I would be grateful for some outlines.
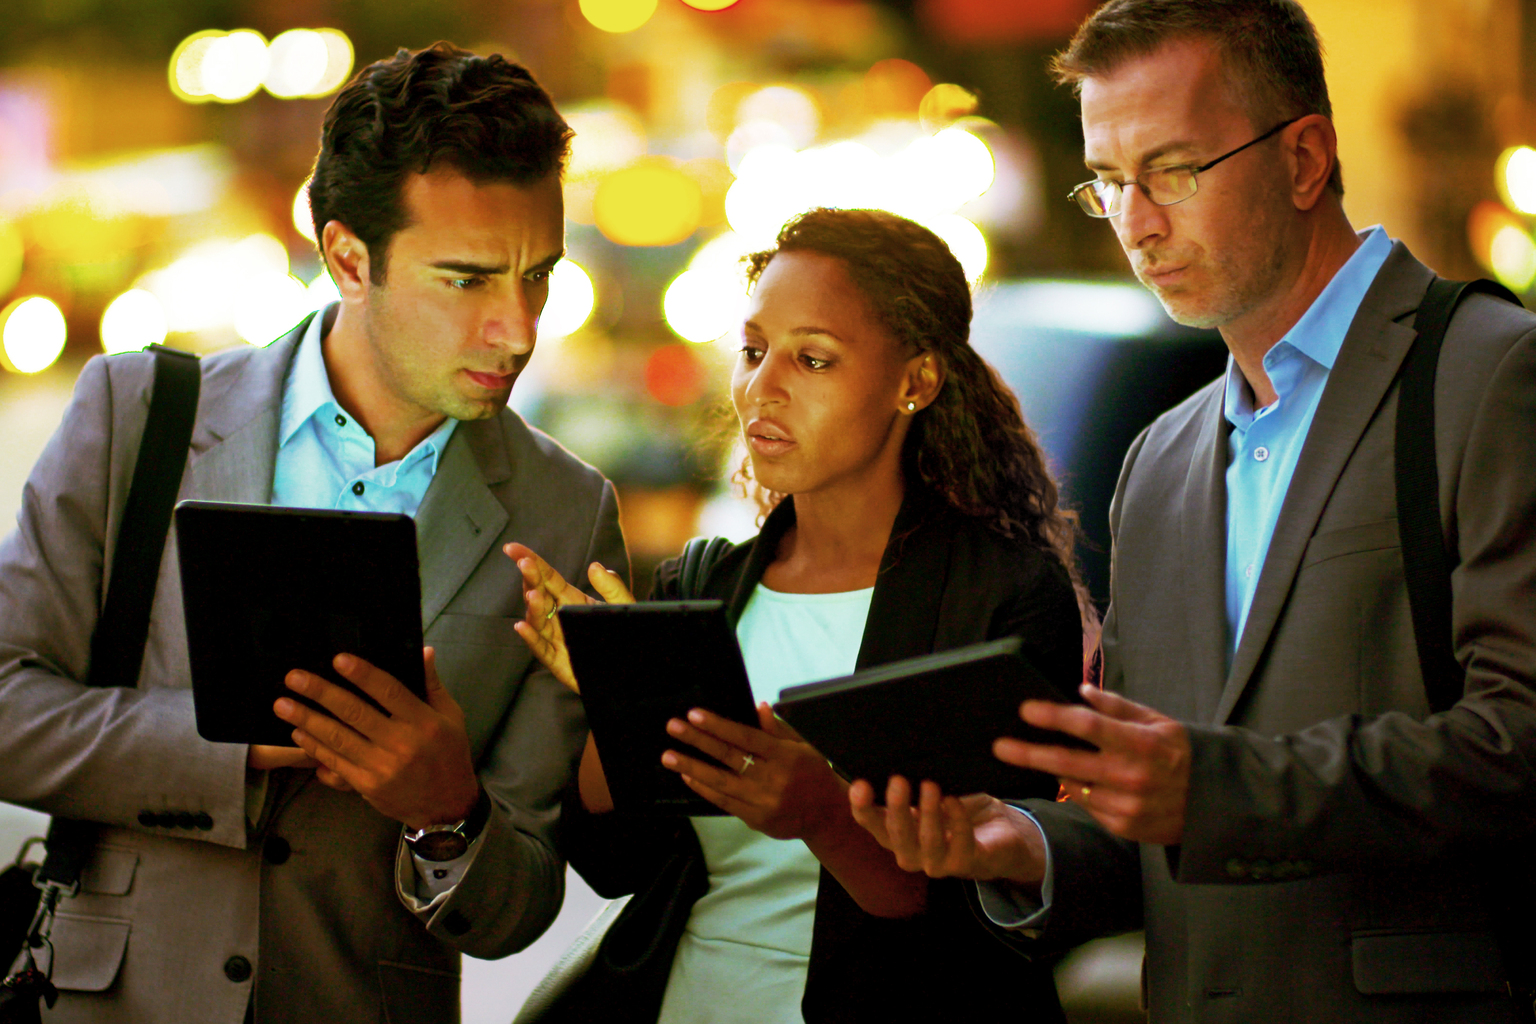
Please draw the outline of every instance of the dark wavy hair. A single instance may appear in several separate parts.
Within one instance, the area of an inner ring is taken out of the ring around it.
[[[1080,533],[1076,513],[1061,506],[1059,492],[1037,438],[1024,419],[1015,394],[969,344],[973,297],[960,263],[940,237],[915,222],[885,211],[817,208],[792,219],[780,231],[774,248],[746,256],[748,282],[754,284],[778,253],[811,252],[839,259],[882,326],[908,351],[933,353],[942,365],[945,378],[935,401],[915,415],[902,450],[904,469],[960,513],[979,519],[1004,538],[1019,539],[1055,554],[1070,573],[1078,593],[1086,630],[1096,634],[1097,619],[1077,571],[1075,547]],[[750,461],[736,476],[750,484]],[[779,495],[763,495],[759,501],[777,502]]]
[[[476,182],[506,181],[523,187],[562,171],[573,132],[528,70],[497,55],[481,57],[443,41],[416,52],[401,48],[393,57],[368,65],[340,91],[325,116],[320,149],[309,188],[309,198],[317,239],[331,219],[344,224],[369,248],[371,281],[384,281],[390,239],[409,222],[401,193],[406,176],[447,164]]]

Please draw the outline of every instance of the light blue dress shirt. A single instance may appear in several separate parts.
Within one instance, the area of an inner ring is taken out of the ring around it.
[[[1347,331],[1394,243],[1380,226],[1366,230],[1360,246],[1293,327],[1263,357],[1262,364],[1279,398],[1265,408],[1255,409],[1253,391],[1229,355],[1223,412],[1233,427],[1228,437],[1227,506],[1226,602],[1229,662],[1241,637],[1284,498],[1288,491],[1304,442]]]
[[[376,467],[375,440],[336,402],[325,364],[322,345],[328,309],[314,315],[297,350],[284,386],[271,505],[290,507],[399,513],[414,517],[434,477],[440,456],[458,422],[450,417],[402,459]],[[425,901],[436,899],[455,885],[474,856],[474,843],[469,851],[452,862],[430,863],[414,857],[419,881],[417,897]]]
[[[1278,516],[1314,415],[1347,331],[1394,243],[1379,225],[1362,232],[1362,243],[1294,326],[1266,354],[1262,362],[1279,400],[1255,411],[1253,392],[1229,355],[1223,412],[1233,428],[1228,438],[1226,598],[1229,663],[1241,635]],[[1047,840],[1045,872],[1038,901],[1009,883],[978,883],[979,903],[994,924],[1033,935],[1044,927],[1053,901],[1054,866],[1050,845]]]
[[[414,517],[435,474],[438,460],[458,422],[450,417],[399,461],[377,466],[374,439],[337,403],[330,385],[322,350],[324,310],[313,317],[300,343],[284,388],[271,504],[280,506],[340,510],[402,513]]]

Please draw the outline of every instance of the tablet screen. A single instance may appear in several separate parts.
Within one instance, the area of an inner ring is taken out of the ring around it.
[[[754,702],[737,641],[719,600],[622,604],[568,605],[558,612],[594,740],[617,811],[629,813],[707,815],[724,813],[695,793],[659,760],[666,749],[680,749],[709,761],[714,760],[668,735],[665,724],[698,706],[747,725],[758,726]]]
[[[271,708],[278,696],[289,696],[321,709],[287,689],[283,678],[294,668],[315,673],[368,699],[335,672],[331,662],[338,653],[351,653],[383,669],[424,699],[420,586],[413,520],[400,514],[327,511],[185,500],[177,505],[175,517],[198,733],[211,741],[292,746],[292,726],[277,718]]]

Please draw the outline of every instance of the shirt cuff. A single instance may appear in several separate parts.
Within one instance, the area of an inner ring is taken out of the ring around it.
[[[1045,868],[1037,899],[1031,890],[1008,881],[989,881],[976,883],[979,904],[989,920],[994,924],[1005,929],[1016,930],[1031,938],[1038,938],[1046,925],[1053,901],[1054,879],[1053,857],[1049,840],[1036,818],[1026,808],[1011,804],[1040,831],[1045,851]]]
[[[245,798],[245,814],[248,827],[254,828],[259,824],[264,808],[268,785],[268,771],[247,768],[246,773]]]
[[[426,860],[412,853],[411,858],[416,874],[415,896],[423,905],[422,909],[430,908],[457,885],[472,862],[477,851],[480,836],[470,841],[465,853],[453,860],[436,862]]]

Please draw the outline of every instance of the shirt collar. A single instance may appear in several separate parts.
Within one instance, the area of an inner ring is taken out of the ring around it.
[[[1303,355],[1330,371],[1341,350],[1343,342],[1365,296],[1392,250],[1393,243],[1382,226],[1376,225],[1361,232],[1361,243],[1297,322],[1263,358],[1267,370],[1288,348]],[[1226,377],[1224,410],[1227,419],[1235,425],[1241,425],[1254,414],[1252,395],[1233,358],[1229,355]]]
[[[341,410],[332,390],[323,356],[323,334],[329,308],[318,311],[310,322],[299,344],[285,388],[278,446],[283,445],[312,417],[319,413],[328,417]],[[459,421],[447,416],[444,422],[414,448],[397,464],[396,475],[418,460],[425,459],[429,462],[428,473],[435,476],[439,458]]]
[[[322,351],[323,327],[327,311],[323,308],[313,316],[299,344],[285,388],[280,426],[279,445],[286,444],[293,434],[315,413],[328,405],[337,405],[329,382]]]

